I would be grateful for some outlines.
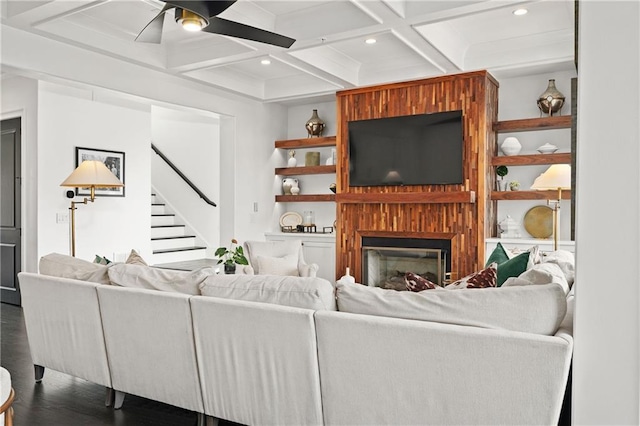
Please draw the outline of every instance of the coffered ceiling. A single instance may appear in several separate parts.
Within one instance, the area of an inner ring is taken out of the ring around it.
[[[288,49],[230,37],[201,32],[186,32],[174,21],[174,10],[166,12],[161,44],[134,42],[138,33],[165,5],[160,0],[8,0],[2,0],[2,24],[116,58],[223,89],[254,99],[269,102],[289,102],[297,99],[322,97],[346,88],[429,77],[470,70],[487,69],[498,78],[502,77],[571,69],[574,55],[574,2],[570,0],[539,1],[332,0],[328,1],[300,0],[239,0],[218,16],[292,37],[297,41]],[[526,7],[528,14],[515,17],[513,10]],[[366,44],[366,39],[375,39],[376,43]]]

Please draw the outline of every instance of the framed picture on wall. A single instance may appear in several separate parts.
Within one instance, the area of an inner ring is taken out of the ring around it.
[[[97,160],[103,162],[108,169],[125,185],[125,152],[112,151],[90,148],[76,147],[76,167],[80,165],[83,161],[92,160]],[[125,197],[125,187],[114,187],[112,188],[96,188],[95,193],[96,196],[114,196]],[[76,188],[76,196],[89,196],[90,192],[89,188]]]

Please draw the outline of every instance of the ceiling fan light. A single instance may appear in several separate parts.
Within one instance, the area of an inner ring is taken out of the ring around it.
[[[182,9],[176,9],[176,21],[187,31],[195,32],[201,30],[209,24],[206,19],[192,12]]]

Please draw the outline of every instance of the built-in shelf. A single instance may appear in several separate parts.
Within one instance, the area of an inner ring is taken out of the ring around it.
[[[275,195],[275,202],[331,202],[335,201],[335,194],[310,194],[308,195]]]
[[[454,192],[406,192],[384,193],[345,193],[336,195],[336,200],[342,203],[354,203],[365,204],[369,203],[402,204],[463,203],[475,203],[476,196],[474,191],[456,191]]]
[[[305,138],[298,139],[280,140],[275,141],[275,148],[283,148],[288,149],[299,148],[303,149],[307,148],[322,147],[330,147],[336,145],[336,136],[329,136],[327,137]]]
[[[319,174],[336,174],[336,165],[323,165],[321,166],[305,166],[297,167],[275,168],[275,175],[288,176],[302,175]]]
[[[561,164],[570,164],[572,155],[569,153],[554,153],[550,154],[539,154],[525,155],[503,156],[492,157],[492,165],[497,166],[501,165],[512,166],[538,165]]]
[[[494,131],[499,133],[514,132],[541,130],[561,129],[566,128],[571,128],[572,115],[567,115],[565,116],[556,116],[515,120],[499,121],[494,124]]]
[[[517,191],[493,191],[491,194],[491,200],[557,200],[557,191],[553,190],[545,191],[528,190],[524,191],[521,190]],[[571,199],[571,190],[563,190],[561,194],[563,200],[567,200]]]
[[[329,136],[325,137],[305,138],[296,139],[280,140],[275,141],[275,148],[284,149],[301,149],[323,147],[335,147],[336,143],[336,136]],[[282,176],[316,175],[321,174],[336,174],[336,165],[319,165],[317,166],[284,167],[275,169],[275,174]],[[275,195],[276,202],[331,202],[335,201],[335,194],[309,194],[299,195]]]

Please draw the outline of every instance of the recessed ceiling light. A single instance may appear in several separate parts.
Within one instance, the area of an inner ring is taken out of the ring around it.
[[[365,42],[367,44],[374,44],[378,41],[374,38],[368,38],[370,39],[366,39]]]
[[[262,61],[261,59],[261,64],[263,65],[267,65],[271,64],[271,61],[268,59],[263,59]]]
[[[521,16],[527,14],[528,12],[528,10],[524,8],[520,8],[513,11],[513,14],[517,16]]]

